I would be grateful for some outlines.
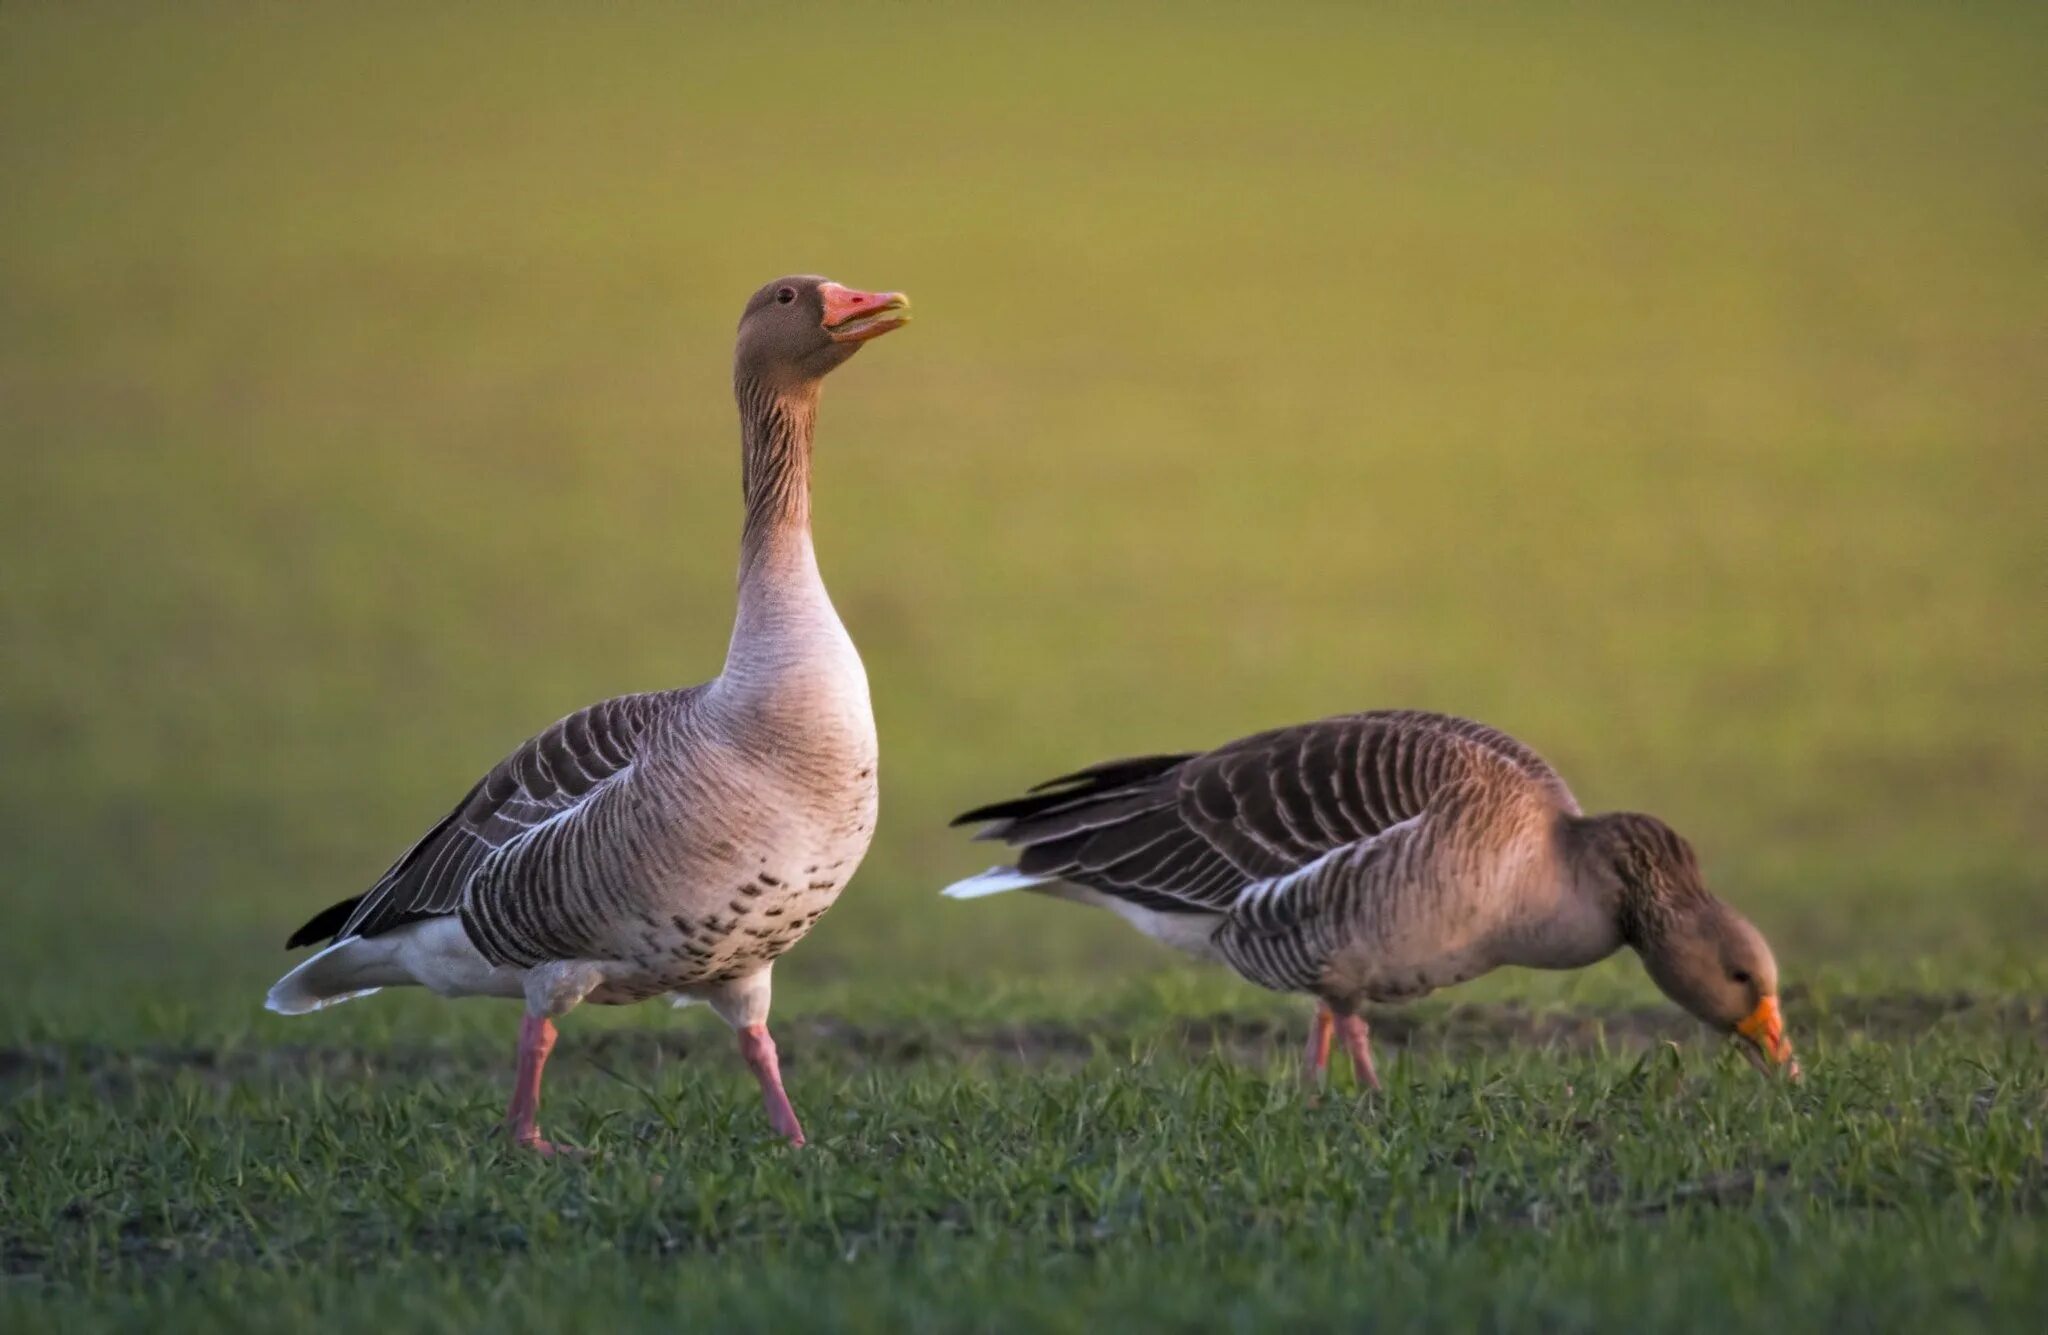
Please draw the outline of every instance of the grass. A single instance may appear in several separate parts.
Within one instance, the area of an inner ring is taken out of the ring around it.
[[[680,8],[0,8],[0,869],[10,928],[0,939],[0,1325],[558,1327],[568,1311],[615,1325],[1182,1326],[2023,1326],[2041,1310],[2048,630],[2040,599],[2048,183],[2038,170],[2048,29],[2036,7],[1453,13],[1121,4],[1005,15],[914,4],[717,17]],[[798,268],[913,293],[920,320],[836,376],[825,402],[818,501],[822,562],[873,678],[884,752],[884,822],[862,877],[778,974],[778,1016],[813,1151],[769,1146],[726,1041],[700,1017],[580,1013],[564,1030],[547,1125],[600,1153],[560,1171],[507,1158],[487,1137],[508,1063],[509,1012],[390,997],[291,1025],[253,1012],[293,924],[365,882],[511,743],[590,698],[709,676],[728,632],[738,479],[725,365],[736,306],[760,280]],[[1780,947],[1809,1083],[1766,1087],[1669,1016],[1627,960],[1571,976],[1495,977],[1377,1026],[1403,1054],[1386,1097],[1307,1109],[1283,1078],[1291,1005],[1173,964],[1110,920],[1038,901],[935,905],[932,889],[982,861],[942,825],[961,806],[1107,754],[1206,744],[1270,724],[1378,704],[1443,708],[1503,725],[1554,758],[1589,804],[1665,815]]]
[[[595,1153],[570,1166],[531,1161],[487,1134],[503,1082],[497,1051],[418,1043],[366,1054],[255,1043],[217,1053],[108,1051],[62,1058],[18,1110],[22,1155],[9,1206],[11,1262],[40,1271],[60,1294],[41,1314],[66,1323],[98,1315],[165,1330],[327,1322],[337,1329],[540,1329],[586,1302],[634,1330],[668,1323],[868,1329],[1027,1325],[1079,1330],[1109,1319],[1169,1327],[1267,1328],[1276,1323],[1575,1328],[1752,1324],[1995,1327],[2039,1308],[2048,1053],[2017,1030],[2048,1018],[2032,1014],[1932,1013],[1829,1019],[1813,1033],[1814,1076],[1796,1091],[1754,1079],[1738,1063],[1601,1041],[1536,1050],[1511,1017],[1489,1013],[1498,1042],[1404,1049],[1382,1098],[1339,1093],[1308,1107],[1279,1064],[1250,1056],[1281,1036],[1260,1024],[1178,1030],[1166,1011],[1107,1026],[793,1026],[784,1040],[815,1139],[802,1153],[774,1145],[730,1054],[640,1033],[582,1047],[556,1075],[551,1124]]]

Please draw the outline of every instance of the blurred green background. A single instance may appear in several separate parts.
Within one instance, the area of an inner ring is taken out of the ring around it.
[[[879,1005],[924,982],[1065,989],[1173,964],[1113,919],[1038,901],[942,904],[937,886],[992,859],[943,827],[951,812],[1079,764],[1367,706],[1437,707],[1501,724],[1549,755],[1591,806],[1656,810],[1701,845],[1713,880],[1777,936],[1788,972],[2035,968],[2047,945],[2048,397],[2048,11],[2037,5],[1501,9],[1089,5],[990,13],[901,3],[738,14],[695,7],[0,7],[0,867],[13,1029],[84,1031],[140,1014],[246,1023],[300,919],[363,886],[513,743],[590,699],[711,676],[727,642],[739,510],[729,339],[745,296],[790,270],[911,292],[919,320],[833,378],[819,439],[818,538],[828,583],[869,665],[883,740],[884,818],[866,870],[779,976],[784,1004]]]

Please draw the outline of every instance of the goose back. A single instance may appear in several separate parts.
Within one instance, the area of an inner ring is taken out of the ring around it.
[[[1144,926],[1146,914],[1199,916],[1213,924],[1201,937],[1164,922],[1147,930],[1186,949],[1192,940],[1262,986],[1392,1000],[1417,995],[1526,955],[1532,963],[1613,949],[1611,920],[1571,911],[1558,831],[1580,808],[1563,779],[1532,749],[1496,729],[1469,720],[1419,711],[1375,711],[1262,732],[1205,753],[1116,760],[1052,781],[1027,796],[967,812],[959,822],[987,822],[981,836],[1017,847],[1017,873],[1040,882],[1077,886],[1141,912],[1124,914]]]

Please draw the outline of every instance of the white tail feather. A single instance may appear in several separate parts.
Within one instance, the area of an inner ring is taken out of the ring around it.
[[[288,1015],[303,1014],[377,992],[381,986],[360,986],[357,977],[362,971],[365,952],[381,957],[387,953],[360,938],[351,938],[330,945],[303,961],[274,984],[267,994],[265,1006],[269,1011]]]
[[[415,922],[372,938],[354,937],[330,945],[300,963],[273,986],[266,1000],[266,1009],[283,1014],[301,1014],[369,994],[388,986],[420,985],[444,996],[483,995],[522,998],[524,971],[512,966],[493,966],[468,939],[457,917],[447,916]]]
[[[1048,884],[1052,878],[1025,874],[1012,867],[994,867],[985,872],[950,885],[941,892],[944,896],[957,899],[969,899]]]

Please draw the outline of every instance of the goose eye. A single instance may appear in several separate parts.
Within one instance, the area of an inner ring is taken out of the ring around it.
[[[1730,974],[1731,980],[1739,984],[1749,984],[1752,980],[1752,976],[1748,971],[1737,969]]]
[[[777,291],[776,299],[779,304],[789,304],[795,301],[797,294],[794,288],[785,286]]]

